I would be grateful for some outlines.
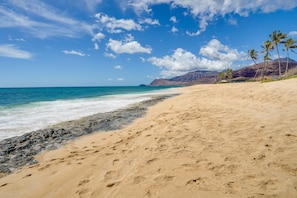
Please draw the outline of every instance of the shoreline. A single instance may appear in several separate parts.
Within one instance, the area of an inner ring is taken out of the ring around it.
[[[149,107],[145,115],[121,129],[110,132],[87,135],[73,141],[58,149],[42,153],[35,156],[39,163],[21,169],[0,179],[0,197],[13,197],[32,198],[49,197],[54,198],[91,197],[130,198],[170,197],[174,198],[185,197],[216,197],[223,198],[278,197],[295,198],[297,194],[297,166],[296,162],[297,148],[297,108],[296,104],[297,92],[297,79],[267,83],[238,83],[207,85],[200,85],[182,88],[180,95],[165,100]]]
[[[130,105],[125,108],[119,109],[115,111],[100,113],[78,119],[60,123],[46,128],[26,133],[22,135],[4,139],[0,141],[0,178],[14,172],[22,167],[38,163],[34,158],[35,155],[45,151],[55,150],[77,138],[97,132],[118,130],[130,124],[135,120],[145,115],[147,108],[168,98],[178,95],[179,94],[165,94],[167,95],[152,96],[151,99]]]

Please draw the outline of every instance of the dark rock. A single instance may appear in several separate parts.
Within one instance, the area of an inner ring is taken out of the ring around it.
[[[9,159],[8,157],[4,156],[0,156],[0,164],[6,163]]]
[[[15,146],[11,146],[13,145],[10,146],[6,149],[4,153],[7,154],[9,154],[15,151]]]
[[[2,175],[6,175],[12,172],[8,167],[7,165],[1,165],[0,168],[0,177]]]

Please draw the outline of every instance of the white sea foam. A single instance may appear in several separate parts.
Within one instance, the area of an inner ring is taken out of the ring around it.
[[[60,100],[48,102],[37,102],[13,108],[5,109],[0,110],[0,140],[11,137],[21,135],[25,133],[44,128],[61,122],[78,119],[83,117],[92,115],[98,113],[102,113],[116,110],[138,102],[150,99],[152,95],[161,94],[165,93],[164,91],[156,91],[144,94],[128,94],[108,96],[93,98],[69,100]],[[166,93],[171,93],[174,91],[172,90],[167,90]]]

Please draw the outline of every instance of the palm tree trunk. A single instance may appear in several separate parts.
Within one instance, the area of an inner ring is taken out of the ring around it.
[[[254,79],[255,80],[259,72],[260,68],[260,66],[255,62],[254,62],[257,66],[257,70],[255,74]]]
[[[263,82],[266,71],[266,61],[264,61],[264,65],[261,72],[261,81]]]
[[[289,75],[288,74],[288,70],[289,60],[289,54],[287,49],[287,60],[286,67],[285,76]]]
[[[278,58],[279,68],[279,77],[281,77],[282,73],[281,74],[281,69],[280,56],[278,48],[278,46],[276,47],[277,49]]]
[[[256,71],[256,72],[253,78],[255,80],[256,77],[258,73],[259,67]]]

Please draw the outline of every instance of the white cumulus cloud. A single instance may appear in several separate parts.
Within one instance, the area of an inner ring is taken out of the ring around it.
[[[98,4],[102,3],[103,0],[83,0],[85,4],[90,11],[94,11],[94,10]]]
[[[105,52],[104,55],[105,57],[110,58],[116,59],[115,58],[117,57],[115,55],[111,53]]]
[[[97,50],[99,49],[99,44],[98,43],[94,43],[94,49]]]
[[[97,50],[99,49],[99,45],[98,42],[100,42],[104,37],[105,39],[105,35],[103,33],[99,32],[100,33],[95,34],[92,39],[92,40],[94,43],[94,49]]]
[[[97,22],[99,23],[111,33],[120,33],[124,30],[130,31],[133,30],[142,30],[142,29],[141,25],[140,25],[133,20],[131,19],[118,19],[114,18],[102,13],[98,13],[94,16],[97,18]]]
[[[116,65],[114,66],[113,67],[113,68],[118,70],[123,68],[122,67],[121,65]]]
[[[31,59],[33,56],[33,54],[31,53],[20,49],[16,46],[12,44],[3,44],[5,45],[0,45],[0,56],[5,57],[21,59]]]
[[[115,40],[111,39],[108,40],[110,41],[106,44],[107,48],[109,48],[114,52],[118,54],[126,53],[130,54],[141,53],[146,53],[150,54],[152,51],[153,50],[149,47],[145,47],[141,46],[141,44],[136,41],[130,39],[122,41]]]
[[[176,71],[188,71],[201,67],[199,64],[200,62],[199,58],[190,52],[187,51],[181,48],[177,48],[172,55],[167,55],[161,58],[153,57],[149,58],[148,61],[149,61],[155,65],[160,67],[164,67],[169,70]],[[206,69],[204,66],[203,69]]]
[[[41,1],[35,0],[30,0],[26,1],[20,0],[11,0],[3,6],[0,6],[0,18],[1,22],[0,27],[20,27],[24,29],[28,33],[36,37],[41,38],[54,37],[58,36],[69,37],[77,37],[83,34],[92,34],[93,26],[86,23],[72,18],[67,16],[64,12],[45,3]]]
[[[162,69],[161,73],[162,77],[167,78],[184,74],[191,71],[198,70],[211,70],[220,71],[225,69],[231,67],[235,61],[243,60],[246,58],[246,54],[244,52],[240,52],[239,53],[237,49],[233,49],[225,45],[221,44],[221,42],[216,39],[213,39],[207,43],[207,45],[201,47],[200,52],[199,51],[200,56],[194,54],[186,50],[181,48],[177,48],[171,55],[167,55],[160,58],[156,57],[152,57],[147,60]]]
[[[139,21],[140,24],[144,24],[155,25],[160,25],[159,21],[155,19],[156,20],[154,20],[150,18],[146,18],[144,19]]]
[[[219,40],[215,39],[212,39],[209,43],[201,48],[199,53],[203,56],[214,60],[224,61],[228,61],[241,60],[245,57],[245,53],[243,52],[238,52],[238,50],[236,49],[231,49],[231,48],[227,46],[222,44]]]
[[[172,33],[174,33],[178,32],[178,30],[174,25],[171,30]]]
[[[200,34],[205,31],[210,21],[215,20],[219,16],[224,16],[227,14],[237,14],[241,16],[247,16],[251,13],[258,12],[268,13],[273,12],[279,10],[286,10],[294,8],[297,6],[297,0],[283,1],[285,0],[256,0],[254,1],[240,0],[185,0],[130,0],[129,5],[133,7],[137,13],[142,12],[151,12],[151,6],[164,3],[169,5],[173,8],[180,7],[188,9],[194,18],[198,18],[199,22],[199,27],[200,29],[193,33],[187,31],[187,35],[196,36]],[[171,21],[175,21],[172,18]]]
[[[175,16],[171,16],[170,21],[174,22],[172,23],[177,23],[177,20]]]
[[[85,56],[85,54],[81,52],[72,50],[71,51],[63,50],[62,52],[67,55],[74,55],[83,56],[81,57]]]
[[[297,37],[297,31],[292,31],[288,33],[288,36]]]
[[[99,41],[103,39],[104,37],[105,39],[105,35],[103,33],[99,32],[100,33],[95,34],[92,39],[92,41],[95,41],[93,42],[98,41]]]

